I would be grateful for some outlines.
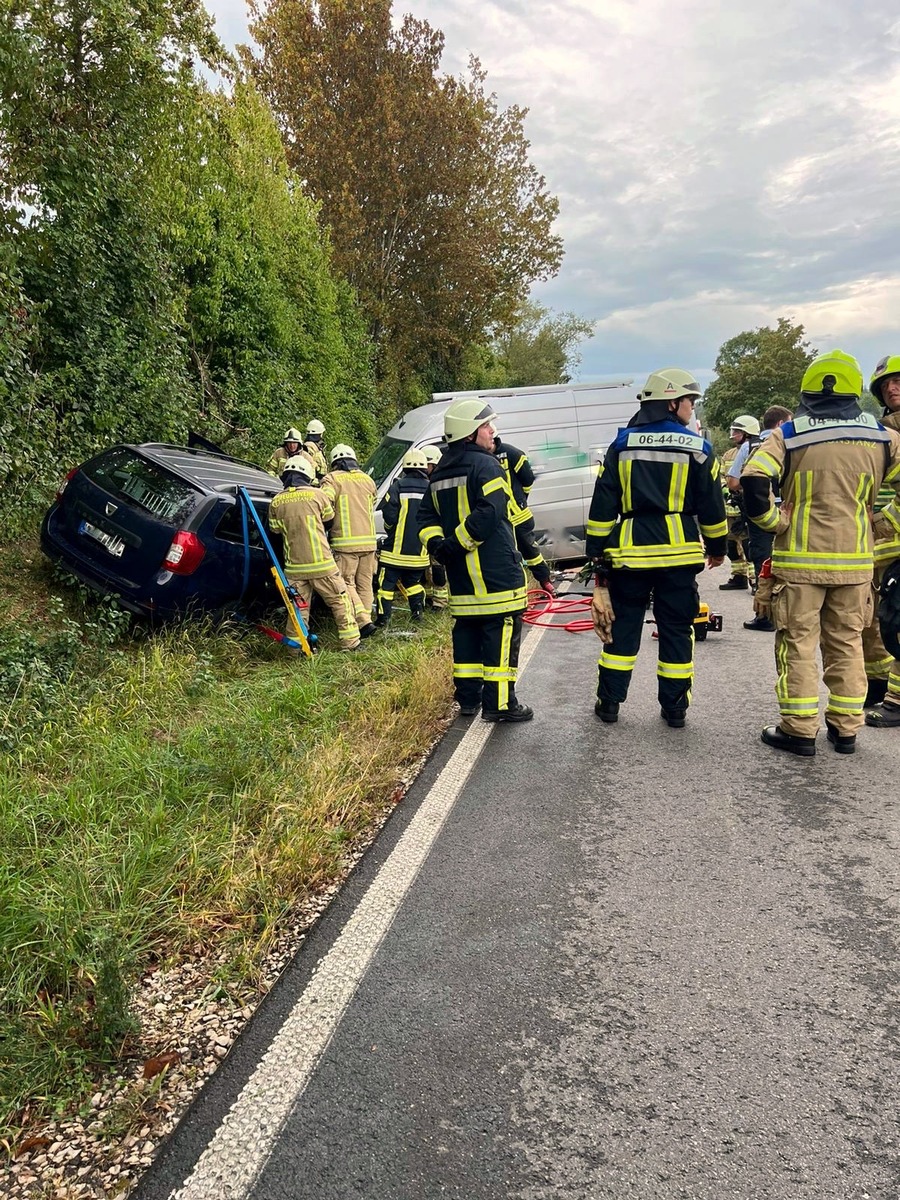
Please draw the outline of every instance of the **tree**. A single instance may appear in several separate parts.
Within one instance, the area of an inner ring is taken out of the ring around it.
[[[465,348],[492,327],[509,321],[533,281],[549,278],[558,269],[563,248],[550,229],[559,207],[530,161],[523,126],[525,109],[499,109],[495,96],[484,92],[485,73],[473,58],[467,81],[439,75],[444,35],[407,14],[398,30],[391,24],[391,0],[273,0],[267,8],[252,4],[251,31],[262,52],[257,59],[244,50],[244,60],[277,114],[290,163],[319,202],[334,245],[335,262],[357,292],[379,349],[381,377],[420,375],[428,388],[454,386]]]
[[[796,407],[800,384],[804,371],[817,353],[805,339],[804,326],[779,317],[776,328],[762,327],[743,332],[725,342],[720,349],[715,366],[717,377],[706,390],[701,414],[705,426],[727,427],[735,416],[745,412],[760,418],[768,407],[779,403],[792,410]]]
[[[576,347],[583,339],[592,336],[593,323],[568,312],[554,314],[547,308],[533,302],[525,302],[518,308],[514,322],[493,340],[492,347],[498,359],[505,364],[508,375],[507,386],[551,385],[569,383],[581,359]]]

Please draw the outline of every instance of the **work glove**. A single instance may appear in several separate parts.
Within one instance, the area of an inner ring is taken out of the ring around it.
[[[556,590],[552,581],[548,579],[540,584],[541,589],[551,598],[556,597]]]
[[[448,566],[460,555],[464,552],[459,542],[454,538],[445,538],[429,544],[429,553],[443,566]]]
[[[611,601],[609,589],[605,587],[597,586],[594,589],[590,607],[592,620],[595,632],[604,644],[610,644],[612,640],[612,627],[615,616]]]
[[[767,558],[760,573],[760,577],[756,582],[756,592],[754,596],[754,612],[764,620],[772,620],[772,593],[775,586],[775,578],[772,572],[771,560]]]

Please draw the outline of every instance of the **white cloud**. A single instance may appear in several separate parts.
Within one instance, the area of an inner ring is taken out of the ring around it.
[[[900,191],[900,24],[892,0],[755,0],[754,5],[724,5],[718,0],[500,0],[413,0],[395,5],[396,19],[408,10],[446,33],[445,71],[464,74],[469,54],[478,55],[502,104],[527,106],[532,158],[561,202],[559,230],[567,245],[560,276],[537,290],[539,300],[597,321],[597,334],[583,349],[581,378],[621,371],[640,375],[662,361],[686,363],[708,373],[721,342],[744,329],[791,316],[806,323],[811,340],[841,344],[867,364],[889,349],[900,352],[900,233],[897,214]],[[212,0],[224,39],[242,26],[244,9],[233,0]]]

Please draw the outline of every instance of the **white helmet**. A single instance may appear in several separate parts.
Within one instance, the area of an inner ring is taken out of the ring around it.
[[[731,431],[736,431],[753,436],[758,436],[760,433],[760,424],[758,419],[748,414],[735,417],[732,421],[730,428]]]
[[[317,419],[313,419],[308,422],[306,430],[307,435],[313,435],[322,436],[325,432],[325,427],[323,423]]]
[[[678,368],[670,367],[651,373],[638,397],[641,402],[664,400],[677,400],[687,397],[699,398],[702,393],[699,386],[690,373]]]
[[[444,417],[444,435],[447,442],[458,441],[475,433],[482,425],[495,419],[496,415],[490,403],[478,398],[472,399],[460,399],[452,402],[446,411]]]
[[[428,461],[424,452],[420,449],[413,448],[407,451],[404,455],[402,461],[402,467],[405,469],[418,469],[423,470],[427,469]]]
[[[297,442],[298,444],[302,443],[303,439],[302,435],[298,429],[294,427],[290,427],[286,432],[283,439],[284,442],[293,441]]]
[[[426,460],[429,465],[435,465],[441,460],[441,452],[438,446],[432,444],[421,448]]]
[[[281,469],[282,478],[286,473],[297,473],[304,477],[308,482],[312,482],[315,478],[316,474],[314,465],[306,455],[302,454],[296,454],[285,461]]]
[[[351,446],[344,444],[337,444],[332,450],[330,456],[330,462],[332,465],[338,460],[343,458],[356,460],[356,454]]]

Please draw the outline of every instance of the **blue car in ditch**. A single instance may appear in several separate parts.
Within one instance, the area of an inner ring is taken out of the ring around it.
[[[252,519],[245,533],[238,487],[245,487],[266,527],[269,502],[281,489],[280,481],[251,463],[209,450],[152,443],[114,445],[68,473],[40,527],[43,553],[95,590],[116,596],[124,607],[143,616],[169,618],[193,612],[220,612],[239,604],[278,602],[269,559]],[[274,538],[276,553],[281,543]]]

